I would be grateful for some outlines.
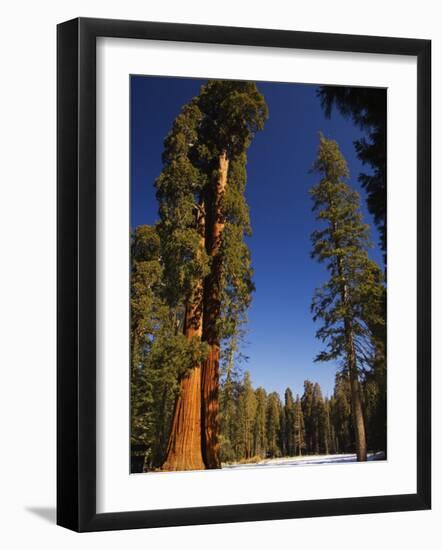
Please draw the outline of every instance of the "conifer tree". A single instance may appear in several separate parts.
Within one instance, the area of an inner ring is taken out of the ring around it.
[[[197,137],[197,130],[201,122],[202,116],[195,100],[187,104],[174,122],[171,132],[166,138],[163,159],[164,168],[156,182],[160,219],[158,226],[161,244],[161,254],[164,265],[165,299],[171,308],[180,311],[182,319],[182,332],[188,342],[196,347],[201,345],[203,301],[203,278],[209,271],[209,262],[205,247],[205,221],[201,193],[206,181],[203,174],[192,163],[193,151]],[[179,382],[180,389],[175,405],[174,417],[163,469],[170,470],[203,469],[204,465],[201,447],[201,363],[204,356],[196,354],[194,363],[183,372]]]
[[[250,373],[246,370],[242,383],[242,389],[238,405],[238,416],[240,428],[240,438],[242,449],[242,456],[247,459],[252,457],[253,447],[253,431],[257,405],[255,393],[253,389],[251,380]]]
[[[256,411],[253,429],[254,453],[253,451],[254,456],[258,456],[265,457],[266,455],[267,444],[266,435],[266,409],[267,395],[265,390],[261,386],[255,390],[256,404]]]
[[[272,458],[277,457],[281,455],[280,441],[281,413],[282,409],[279,396],[275,391],[269,394],[267,402],[266,425],[267,455]]]
[[[365,408],[367,420],[367,427],[369,447],[376,451],[382,451],[386,454],[387,446],[386,436],[387,434],[386,424],[387,412],[387,406],[386,399],[387,395],[386,386],[386,377],[385,358],[376,356],[373,363],[373,367],[370,371],[366,373],[363,385],[363,389],[365,401]]]
[[[319,183],[312,188],[313,208],[321,227],[312,234],[313,251],[311,256],[326,265],[331,277],[324,285],[316,290],[312,303],[313,319],[323,321],[316,335],[327,347],[316,357],[315,361],[341,360],[343,369],[349,378],[351,397],[351,406],[358,461],[365,461],[367,457],[367,441],[360,381],[360,376],[373,354],[373,335],[370,329],[370,324],[383,322],[380,312],[383,293],[382,274],[377,265],[368,258],[367,249],[369,245],[368,227],[362,223],[358,194],[346,184],[349,175],[348,168],[336,142],[321,135],[318,154],[314,167],[321,177]]]
[[[151,441],[151,436],[153,420],[152,408],[153,402],[153,389],[146,365],[146,359],[150,350],[150,339],[155,331],[153,320],[155,311],[159,310],[161,306],[156,299],[155,287],[158,285],[161,274],[161,268],[158,260],[159,256],[159,239],[153,227],[144,226],[137,229],[131,237],[131,329],[130,333],[131,343],[131,435],[132,461],[137,461],[137,456],[141,458],[141,468],[144,463],[144,453],[136,452],[137,448],[149,448]]]
[[[313,390],[314,386],[312,382],[308,380],[304,380],[304,391],[301,400],[302,410],[304,419],[305,429],[305,438],[307,454],[313,452],[314,444],[314,428],[313,405]]]
[[[294,431],[295,435],[294,448],[294,452],[299,456],[301,456],[305,447],[305,430],[304,417],[302,409],[301,402],[299,395],[297,395],[294,407]]]
[[[240,432],[238,405],[239,399],[241,392],[241,383],[234,365],[235,343],[232,341],[224,366],[224,375],[223,380],[220,386],[220,434],[219,438],[220,446],[220,460],[223,462],[233,462],[239,457],[239,430]]]
[[[140,226],[133,232],[131,240],[131,432],[132,449],[147,449],[134,454],[145,454],[144,464],[147,469],[158,467],[161,463],[165,454],[172,416],[172,409],[178,390],[177,380],[191,363],[195,351],[181,332],[177,330],[178,314],[176,310],[170,308],[163,298],[162,294],[164,274],[160,258],[160,243],[158,234],[155,227]]]
[[[386,194],[387,164],[386,160],[387,150],[387,95],[385,89],[377,88],[356,88],[341,86],[321,86],[317,92],[326,115],[330,117],[334,105],[344,117],[348,117],[366,133],[366,137],[358,139],[354,143],[357,154],[362,163],[370,166],[372,170],[368,173],[359,174],[359,180],[367,193],[367,204],[369,211],[373,216],[380,232],[382,250],[386,252]]]
[[[350,386],[348,376],[343,373],[337,373],[331,407],[331,420],[334,432],[335,442],[335,448],[337,453],[343,453],[350,452],[354,447],[353,428],[351,414],[351,407]]]
[[[372,170],[360,173],[358,178],[367,195],[366,202],[380,233],[380,245],[384,253],[385,275],[386,277],[387,244],[387,91],[377,88],[357,88],[338,86],[321,86],[317,92],[326,116],[330,117],[334,107],[345,117],[349,118],[366,134],[354,142],[356,153],[361,162]],[[376,358],[372,373],[367,383],[367,397],[370,401],[368,419],[370,424],[368,432],[370,436],[370,443],[374,448],[386,451],[386,323],[373,327],[376,336]],[[386,319],[386,289],[384,289],[383,307],[384,309],[383,318]]]
[[[331,454],[335,453],[334,446],[334,440],[332,435],[332,431],[330,411],[331,411],[330,404],[330,400],[327,396],[324,400],[325,427],[324,432],[324,450],[325,454]]]
[[[287,388],[284,395],[285,399],[284,410],[285,424],[285,454],[289,456],[295,456],[295,441],[296,437],[295,416],[295,405],[292,392],[290,388]]]
[[[328,439],[327,427],[325,403],[323,398],[321,389],[318,383],[315,383],[313,389],[312,413],[313,433],[313,450],[314,454],[322,454],[327,453],[327,437]]]
[[[268,115],[265,100],[252,82],[210,81],[202,90],[198,100],[203,117],[199,130],[200,152],[200,164],[207,175],[208,183],[204,190],[204,199],[206,206],[206,250],[211,262],[211,269],[204,281],[204,309],[203,340],[208,343],[209,352],[202,371],[202,425],[202,446],[206,468],[220,468],[218,441],[218,395],[221,340],[235,337],[249,305],[253,287],[250,254],[243,238],[251,233],[248,209],[244,194],[246,182],[246,153],[256,132],[262,128]]]
[[[163,469],[182,470],[220,467],[219,427],[219,370],[221,342],[235,336],[244,318],[253,289],[250,256],[244,237],[250,230],[248,210],[244,195],[246,179],[246,152],[256,131],[261,129],[267,116],[267,105],[253,82],[220,81],[214,80],[203,86],[199,95],[183,107],[166,139],[163,157],[164,169],[156,183],[160,210],[159,232],[166,276],[166,297],[170,305],[183,311],[183,332],[195,349],[194,363],[180,380],[180,392],[176,403],[173,424]],[[206,344],[205,358],[201,353],[201,342]]]

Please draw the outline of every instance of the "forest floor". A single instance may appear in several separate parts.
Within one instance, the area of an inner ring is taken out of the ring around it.
[[[285,457],[269,459],[264,459],[255,463],[228,463],[222,465],[223,468],[246,468],[272,466],[291,466],[295,465],[300,466],[316,464],[331,464],[352,462],[356,462],[356,454],[335,454],[331,455],[315,455],[291,457]],[[368,453],[368,461],[384,460],[386,455],[382,452],[378,452],[374,453]]]

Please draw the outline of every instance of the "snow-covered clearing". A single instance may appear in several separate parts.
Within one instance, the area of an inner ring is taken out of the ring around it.
[[[246,468],[272,466],[299,466],[323,464],[332,464],[352,462],[356,462],[356,454],[335,454],[333,455],[315,455],[295,457],[289,457],[269,459],[264,459],[261,461],[256,463],[242,464],[238,463],[224,464],[221,466],[224,468]],[[368,461],[384,460],[385,456],[383,452],[376,453],[368,453]]]

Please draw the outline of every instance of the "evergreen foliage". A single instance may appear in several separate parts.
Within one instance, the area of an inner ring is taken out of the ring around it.
[[[306,380],[302,396],[297,395],[294,400],[292,390],[288,387],[284,394],[284,404],[276,391],[269,394],[261,387],[253,390],[249,373],[245,372],[241,378],[237,377],[233,386],[231,378],[223,380],[221,392],[221,426],[222,436],[221,457],[223,463],[252,463],[266,458],[293,457],[305,455],[318,455],[355,452],[355,442],[352,424],[349,379],[337,373],[333,395],[324,398],[319,384]],[[367,423],[375,422],[378,411],[374,408],[366,408]],[[373,451],[385,450],[385,445],[374,443],[368,447]]]
[[[179,312],[169,307],[163,296],[164,269],[160,261],[160,243],[158,234],[155,227],[144,225],[138,227],[133,233],[131,239],[131,445],[140,450],[135,453],[145,457],[145,467],[151,468],[160,464],[164,456],[173,410],[173,406],[178,390],[178,381],[192,365],[204,355],[205,350],[201,343],[187,341],[180,329]]]
[[[217,322],[219,337],[228,340],[236,335],[250,301],[253,289],[250,253],[243,237],[251,234],[249,213],[244,194],[246,182],[246,152],[256,132],[262,128],[268,115],[266,103],[253,82],[212,80],[202,87],[200,94],[183,107],[165,141],[163,157],[164,168],[156,183],[160,220],[158,227],[164,271],[167,302],[173,307],[190,300],[196,283],[209,274],[211,261],[209,256],[211,212],[209,208],[218,171],[218,157],[225,150],[229,159],[228,184],[222,198],[221,208],[224,225],[221,246],[222,279],[220,284],[221,300],[221,315]],[[204,231],[205,245],[197,221],[199,214],[205,218]]]
[[[346,340],[346,331],[350,330],[353,336],[354,351],[357,368],[363,372],[365,365],[371,365],[374,357],[373,343],[375,339],[372,329],[374,325],[384,325],[382,301],[384,291],[382,273],[376,263],[369,258],[367,250],[370,245],[368,233],[368,226],[363,223],[359,207],[359,195],[345,181],[349,175],[347,165],[339,150],[337,143],[321,135],[318,157],[313,168],[323,177],[311,190],[316,218],[321,224],[321,228],[313,232],[312,237],[313,248],[312,257],[320,262],[324,262],[330,275],[329,280],[316,290],[312,303],[312,310],[315,321],[322,320],[322,326],[317,332],[317,337],[326,344],[325,349],[316,357],[316,361],[343,360],[343,369],[348,368],[348,344]]]
[[[387,95],[385,89],[375,88],[355,88],[340,86],[321,86],[318,91],[318,95],[325,113],[329,118],[334,106],[339,110],[342,115],[348,117],[366,133],[366,137],[356,140],[354,144],[358,158],[372,169],[370,173],[363,173],[359,174],[359,180],[367,193],[367,205],[380,231],[382,250],[386,251],[386,185],[387,167],[386,156],[387,150],[386,146],[387,140],[386,126],[387,122]]]
[[[367,443],[360,381],[367,382],[376,362],[386,362],[379,356],[380,342],[379,335],[383,335],[385,322],[383,274],[375,262],[369,258],[367,250],[370,245],[367,225],[363,223],[359,207],[359,194],[347,184],[349,175],[348,168],[336,142],[320,135],[318,155],[313,168],[322,178],[311,190],[313,209],[320,227],[312,233],[312,257],[325,264],[329,275],[328,281],[315,291],[311,306],[314,320],[323,322],[315,335],[324,343],[324,348],[317,356],[315,361],[340,360],[342,371],[350,380],[351,407],[359,461],[365,460]]]
[[[155,262],[150,266],[146,258],[137,256],[142,229],[136,229],[132,254],[132,310],[131,325],[132,367],[132,445],[148,445],[147,462],[152,466],[164,459],[165,447],[161,441],[160,449],[151,448],[151,435],[158,426],[155,420],[155,402],[162,389],[154,379],[155,365],[164,364],[164,372],[158,374],[160,379],[168,373],[173,378],[168,395],[160,403],[181,399],[181,408],[176,410],[176,415],[188,414],[189,408],[185,388],[180,382],[211,357],[214,362],[206,367],[216,369],[209,377],[216,386],[204,389],[214,402],[206,404],[203,396],[202,413],[216,411],[212,423],[214,463],[216,468],[217,441],[220,434],[217,420],[218,400],[218,361],[220,341],[228,357],[233,352],[242,333],[241,328],[253,289],[250,253],[243,237],[251,233],[248,209],[244,195],[246,180],[246,152],[256,131],[261,130],[268,115],[266,104],[255,83],[213,80],[202,87],[200,94],[183,107],[164,142],[163,169],[155,183],[159,205],[159,223],[149,233],[155,232]],[[221,155],[228,160],[227,186],[219,195],[218,188]],[[248,426],[243,426],[244,448],[251,452]],[[174,456],[171,469],[184,462],[182,458]],[[163,413],[162,420],[170,430],[170,417]],[[245,410],[250,408],[247,395],[243,395]],[[174,438],[184,431],[181,425],[174,433]],[[208,432],[202,430],[203,446]],[[199,410],[199,405],[194,403],[193,410]],[[183,416],[180,421],[185,423],[189,420]]]

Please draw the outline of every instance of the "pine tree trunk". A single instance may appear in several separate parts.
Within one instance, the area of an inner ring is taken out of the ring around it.
[[[367,448],[365,428],[364,418],[359,380],[354,365],[350,370],[351,400],[351,406],[353,422],[355,432],[357,461],[367,461]]]
[[[348,320],[345,323],[345,328],[348,351],[348,367],[350,384],[351,400],[351,411],[355,435],[357,460],[360,461],[367,461],[367,448],[365,426],[359,379],[357,371],[356,360],[354,348],[353,335]]]
[[[351,411],[353,423],[356,446],[357,461],[367,461],[367,448],[365,427],[364,416],[360,391],[359,377],[357,372],[356,355],[355,351],[353,333],[350,318],[344,319],[344,325],[347,353],[348,374],[350,382],[351,402]],[[344,304],[348,304],[348,287],[346,282],[344,282],[342,293],[342,299]],[[343,272],[341,258],[338,261],[338,271],[340,276],[343,277]]]
[[[201,439],[202,426],[201,419],[201,365],[195,365],[180,382],[180,390],[175,405],[172,426],[165,458],[162,470],[174,471],[191,470],[200,470],[205,469],[202,452]],[[203,317],[203,281],[198,281],[187,304],[183,330],[184,334],[189,340],[202,337]],[[201,239],[200,246],[205,247],[204,231],[205,227],[205,219],[201,209],[197,216],[197,224]]]
[[[219,372],[220,344],[217,325],[221,309],[220,287],[221,283],[221,260],[219,253],[222,234],[225,225],[221,210],[221,200],[226,188],[229,163],[226,152],[220,153],[217,177],[212,190],[207,199],[208,209],[206,231],[206,251],[212,259],[211,271],[205,280],[204,297],[204,317],[203,340],[209,344],[209,350],[208,357],[202,368],[202,441],[203,457],[206,467],[210,469],[220,468],[219,425]]]

